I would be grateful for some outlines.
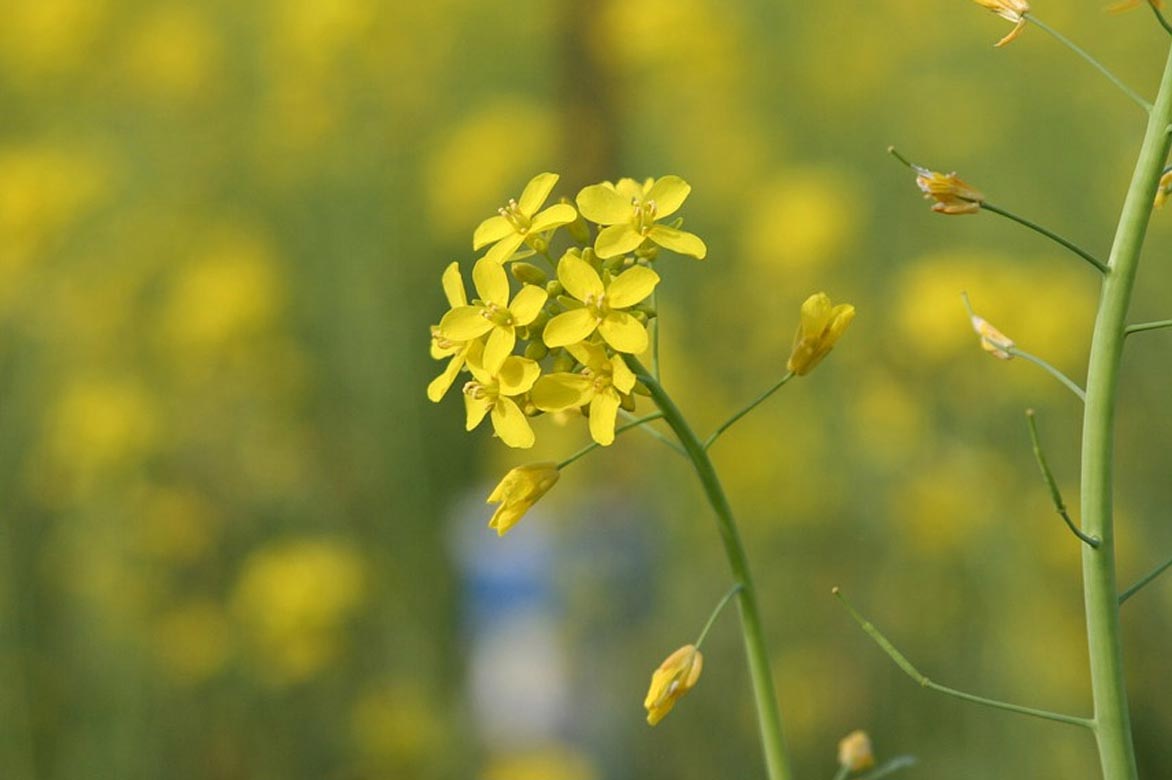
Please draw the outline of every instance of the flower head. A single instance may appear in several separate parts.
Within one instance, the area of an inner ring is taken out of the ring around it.
[[[515,467],[509,471],[488,497],[487,503],[499,503],[489,523],[489,527],[495,529],[500,537],[508,532],[535,503],[556,484],[560,476],[557,466],[551,462],[543,462]]]
[[[582,342],[597,330],[605,342],[619,352],[638,354],[647,349],[649,338],[645,327],[639,320],[624,310],[641,302],[653,292],[660,279],[651,269],[638,265],[628,268],[606,284],[592,265],[574,252],[568,251],[559,261],[557,273],[560,282],[568,294],[582,304],[552,318],[545,327],[542,339],[550,349]]]
[[[832,349],[855,316],[855,308],[849,304],[833,305],[826,293],[817,293],[809,297],[802,305],[799,325],[787,366],[788,370],[799,376],[809,373]]]
[[[534,322],[549,296],[543,288],[526,284],[510,302],[510,288],[506,272],[500,264],[484,256],[473,267],[473,279],[479,298],[470,305],[456,305],[440,320],[439,333],[443,338],[456,342],[465,342],[489,334],[482,358],[483,366],[494,373],[514,348],[516,341],[516,328]]]
[[[925,199],[934,200],[932,210],[936,212],[951,215],[970,214],[978,212],[985,198],[984,194],[962,181],[955,172],[945,174],[914,166],[917,173],[916,183],[924,195]]]
[[[532,388],[540,373],[540,366],[533,360],[511,355],[505,358],[496,370],[489,370],[482,361],[481,349],[475,348],[468,353],[467,365],[475,378],[464,385],[466,413],[466,430],[471,431],[490,413],[495,434],[509,447],[526,448],[533,446],[535,436],[523,411],[514,399],[525,394]]]
[[[871,741],[867,733],[861,730],[856,730],[845,737],[838,743],[838,763],[852,773],[872,768],[875,763]]]
[[[677,700],[694,687],[702,670],[702,655],[696,647],[690,644],[682,647],[670,655],[653,674],[644,705],[648,712],[647,721],[652,726],[656,725],[674,706]]]
[[[506,262],[524,242],[532,242],[544,232],[573,222],[578,216],[573,206],[563,203],[559,203],[539,211],[559,179],[557,174],[547,172],[534,177],[526,186],[518,200],[510,199],[506,205],[498,210],[498,215],[485,220],[474,230],[473,247],[475,251],[489,244],[493,244],[484,257],[499,264]]]
[[[641,184],[630,178],[621,179],[617,184],[606,182],[586,187],[577,196],[578,208],[584,217],[604,227],[596,237],[595,250],[599,257],[605,259],[632,252],[647,241],[675,252],[703,259],[708,251],[704,242],[696,235],[656,222],[676,213],[690,192],[690,186],[681,177],[668,175],[659,179],[647,179]]]
[[[975,2],[1001,17],[1016,24],[1014,29],[994,45],[999,47],[1009,43],[1017,38],[1026,24],[1030,7],[1026,0],[973,0]]]
[[[600,445],[607,446],[614,442],[617,412],[622,402],[622,396],[630,394],[636,383],[636,378],[619,353],[609,358],[601,345],[583,342],[570,345],[566,349],[584,366],[580,373],[555,373],[542,376],[533,387],[531,397],[535,406],[543,411],[556,412],[589,404],[589,426],[592,438]]]

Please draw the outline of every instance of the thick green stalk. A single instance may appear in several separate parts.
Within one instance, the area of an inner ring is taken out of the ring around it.
[[[773,682],[769,656],[757,604],[757,593],[752,581],[747,558],[731,509],[715,470],[702,444],[668,394],[650,373],[635,358],[627,358],[631,367],[650,392],[653,399],[684,447],[718,520],[718,526],[733,577],[742,587],[738,594],[742,630],[756,706],[765,760],[770,780],[791,780],[792,774],[782,732],[780,713]]]
[[[1085,605],[1098,747],[1105,780],[1136,780],[1137,774],[1121,651],[1113,521],[1113,438],[1119,372],[1126,331],[1125,320],[1143,242],[1159,180],[1169,149],[1169,126],[1172,122],[1172,56],[1170,52],[1121,214],[1109,260],[1110,272],[1103,281],[1089,358],[1082,444],[1082,530],[1103,540],[1099,547],[1082,546]]]

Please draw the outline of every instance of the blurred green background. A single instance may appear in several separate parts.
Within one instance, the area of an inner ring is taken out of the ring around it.
[[[1140,111],[1036,28],[995,52],[1009,25],[968,2],[577,1],[365,0],[12,0],[0,24],[0,768],[3,778],[387,778],[515,780],[760,777],[756,728],[735,618],[726,614],[706,643],[702,682],[657,729],[646,727],[641,703],[652,668],[695,635],[729,581],[712,519],[684,462],[649,437],[630,434],[571,468],[552,494],[503,541],[489,531],[483,497],[508,466],[567,454],[587,440],[586,428],[539,421],[534,452],[507,451],[485,427],[466,435],[458,394],[428,404],[428,328],[445,311],[439,273],[454,258],[470,271],[472,229],[540,170],[561,172],[560,195],[603,179],[681,174],[695,188],[683,214],[710,246],[709,260],[660,259],[664,382],[703,433],[781,374],[802,299],[821,289],[860,313],[834,355],[733,430],[714,450],[756,569],[789,739],[802,778],[831,777],[837,739],[856,727],[870,730],[880,757],[912,752],[922,760],[905,778],[1099,777],[1091,736],[1064,726],[976,708],[916,688],[849,620],[828,594],[836,583],[934,680],[990,696],[1077,713],[1090,710],[1077,543],[1055,517],[1031,458],[1022,410],[1032,406],[1069,503],[1077,504],[1078,401],[1031,364],[990,360],[970,332],[958,293],[1022,346],[1081,378],[1097,289],[1094,272],[1050,244],[994,216],[936,217],[885,147],[965,178],[1002,204],[1105,254],[1143,126]],[[1172,551],[1168,399],[1172,340],[1158,332],[1134,338],[1125,360],[1118,449],[1120,578],[1125,586]],[[1163,580],[1128,602],[1123,622],[1141,776],[1172,776],[1167,656],[1172,586]],[[1083,43],[1145,94],[1155,87],[1166,41],[1148,12],[1106,16],[1099,0],[1036,4],[1038,15]],[[1132,312],[1136,320],[1170,317],[1172,214],[1156,214]]]

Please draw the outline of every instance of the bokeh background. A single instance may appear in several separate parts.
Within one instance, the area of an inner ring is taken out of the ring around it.
[[[671,0],[572,2],[437,0],[17,0],[4,4],[0,54],[0,774],[5,778],[613,780],[761,776],[755,724],[735,618],[726,614],[707,641],[704,679],[656,730],[645,726],[641,703],[652,668],[695,635],[729,581],[711,517],[683,460],[635,432],[570,468],[554,492],[503,541],[488,530],[484,496],[509,466],[567,454],[586,441],[585,428],[540,421],[534,452],[508,451],[484,428],[466,435],[458,396],[429,404],[428,330],[445,308],[438,277],[452,259],[470,269],[472,228],[543,169],[562,173],[559,195],[608,177],[682,174],[693,186],[686,224],[709,241],[709,260],[660,259],[664,381],[700,430],[708,429],[780,376],[802,300],[817,289],[858,306],[856,322],[831,358],[731,431],[714,450],[755,565],[790,743],[801,777],[831,777],[837,739],[856,727],[871,731],[880,757],[912,752],[921,759],[906,778],[1098,777],[1091,737],[1069,727],[971,707],[917,688],[855,627],[828,594],[836,583],[933,679],[990,696],[1082,714],[1090,709],[1077,544],[1054,515],[1031,458],[1022,410],[1032,406],[1068,501],[1077,499],[1078,401],[1031,364],[995,362],[977,348],[958,296],[963,289],[999,328],[1078,379],[1084,370],[1097,278],[1078,259],[994,216],[933,216],[886,145],[937,169],[956,170],[998,202],[1105,254],[1143,126],[1135,106],[1036,28],[995,52],[1007,24],[970,3]],[[1172,341],[1159,331],[1134,338],[1125,360],[1118,445],[1120,578],[1126,585],[1172,552],[1168,395]],[[1142,776],[1172,776],[1167,654],[1172,586],[1164,580],[1128,602],[1123,623]],[[1108,16],[1098,0],[1037,4],[1038,14],[1085,44],[1144,93],[1155,89],[1166,40],[1147,12]],[[1133,309],[1136,320],[1170,316],[1172,213],[1156,215]]]

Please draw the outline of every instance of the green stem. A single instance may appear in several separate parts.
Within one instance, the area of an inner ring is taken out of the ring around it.
[[[1040,28],[1087,62],[1091,65],[1147,112],[1151,112],[1154,106],[1123,82],[1104,66],[1083,49],[1059,32],[1043,22],[1032,13],[1029,13],[1026,18],[1031,23]]]
[[[1034,410],[1030,409],[1026,413],[1034,455],[1051,495],[1052,501],[1057,511],[1073,534],[1083,542],[1097,548],[1101,540],[1084,533],[1077,527],[1070,517],[1056,482],[1043,453],[1038,435]]]
[[[698,638],[694,644],[697,649],[699,649],[716,620],[730,600],[734,596],[743,588],[742,584],[738,582],[731,587],[718,603],[710,615]]]
[[[893,758],[871,772],[856,779],[859,780],[879,780],[902,769],[916,765],[917,759],[913,756],[905,755]]]
[[[1159,181],[1169,149],[1168,127],[1172,120],[1172,55],[1170,51],[1121,213],[1109,260],[1111,271],[1103,281],[1090,350],[1082,446],[1082,520],[1085,531],[1103,540],[1099,548],[1083,547],[1084,596],[1099,751],[1104,780],[1136,780],[1137,774],[1121,650],[1113,520],[1113,442],[1119,372],[1126,330],[1125,321],[1143,243]]]
[[[747,558],[732,511],[715,470],[700,441],[666,391],[636,359],[630,357],[628,361],[640,380],[646,385],[668,424],[675,432],[684,447],[717,518],[719,531],[734,580],[742,586],[738,596],[742,629],[768,777],[772,780],[792,780],[792,773],[782,731],[781,718],[773,682],[769,656],[757,602],[757,593],[752,580]]]
[[[795,376],[792,372],[788,372],[776,383],[723,423],[704,441],[703,446],[705,450],[709,449],[719,436],[757,406],[763,402]]]
[[[1040,225],[987,201],[980,201],[981,208],[1009,219],[1057,243],[1075,254],[1104,274],[1108,273],[1107,265],[1085,250],[1050,230]]]
[[[1155,3],[1149,1],[1148,4],[1160,25],[1164,28],[1165,31],[1172,35],[1172,27]]]
[[[918,671],[911,663],[877,628],[858,613],[837,587],[831,591],[840,601],[856,622],[905,673],[923,687],[967,701],[994,708],[1054,721],[1091,728],[1095,728],[1093,722],[1086,718],[1057,713],[986,698],[954,689],[934,682]]]
[[[669,437],[649,425],[642,428],[645,433],[669,447],[682,456],[686,456],[685,450],[676,442]],[[640,421],[640,419],[622,409],[620,413],[623,418],[634,424]]]
[[[615,429],[615,437],[633,428],[644,425],[646,423],[663,417],[662,412],[657,412],[635,419],[624,425]],[[556,467],[559,471],[568,466],[600,446],[597,442],[593,442],[585,446],[556,465]]]
[[[1015,346],[1007,346],[1003,350],[1011,355],[1027,360],[1044,369],[1085,402],[1086,398],[1086,392],[1062,372],[1044,360]]]
[[[1146,331],[1172,327],[1172,320],[1163,320],[1159,321],[1140,323],[1127,326],[1124,330],[1124,335],[1127,336],[1137,333]]]
[[[1170,559],[1159,565],[1119,596],[1119,604],[1121,605],[1136,593],[1156,578],[1166,570],[1172,566],[1172,557]]]

